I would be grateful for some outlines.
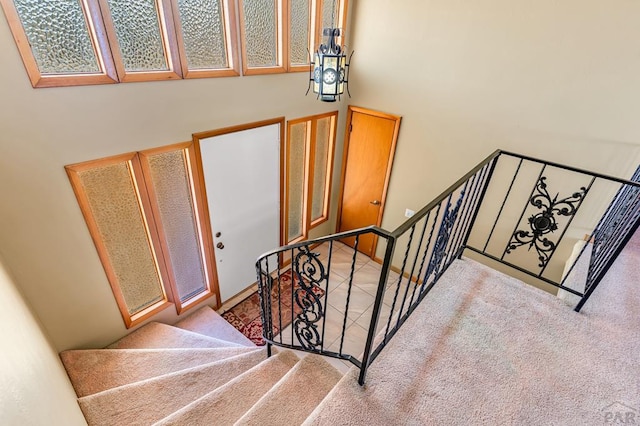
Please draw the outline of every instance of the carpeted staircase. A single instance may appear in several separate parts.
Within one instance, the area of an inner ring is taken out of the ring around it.
[[[152,322],[105,349],[68,351],[61,354],[88,423],[99,425],[260,425],[517,424],[600,425],[613,416],[631,416],[640,411],[640,325],[640,295],[636,289],[640,279],[640,233],[630,243],[584,309],[578,315],[567,302],[468,259],[456,260],[430,293],[370,367],[365,386],[358,386],[355,366],[344,377],[324,359],[311,354],[300,359],[290,350],[280,350],[269,359],[264,348],[256,347],[208,307],[200,310],[173,326]]]
[[[266,349],[257,347],[209,308],[205,307],[173,326],[159,323],[150,323],[104,349],[64,351],[61,357],[78,397],[78,401],[89,425],[156,425],[301,424],[343,376],[323,359],[314,355],[305,356],[301,359],[290,350],[282,350],[267,359]]]

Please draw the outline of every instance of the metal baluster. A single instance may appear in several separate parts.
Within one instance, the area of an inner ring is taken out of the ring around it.
[[[431,245],[432,238],[434,233],[441,207],[441,204],[437,204],[436,211],[433,221],[432,225],[426,246],[424,252],[423,257],[418,276],[420,278],[422,271],[425,260]],[[426,283],[426,273],[420,289],[419,295],[423,293]],[[428,264],[427,267],[428,269]]]
[[[470,221],[479,206],[477,203],[482,186],[483,187],[488,170],[488,164],[476,174],[476,180],[471,191],[470,200],[463,222],[463,225],[461,229],[460,238],[456,243],[456,251],[458,252],[457,256],[460,257],[464,248],[465,241],[465,237],[469,228]]]
[[[445,247],[445,257],[443,265],[448,265],[453,253],[455,253],[454,249],[455,247],[455,242],[457,238],[457,233],[462,222],[461,215],[463,213],[466,202],[469,199],[467,191],[469,180],[467,180],[464,185],[456,204],[455,216],[453,224],[451,225],[451,229],[453,229],[453,232],[449,232],[447,240],[447,244]]]
[[[483,169],[488,166],[488,174],[483,171],[481,180],[482,184],[482,189],[479,196],[474,201],[472,211],[473,211],[473,215],[470,221],[467,225],[464,232],[464,238],[461,246],[463,249],[467,247],[468,241],[475,224],[479,211],[493,176],[494,171],[500,157],[499,156],[493,159],[492,159],[490,163],[486,165]],[[463,250],[461,250],[457,257],[461,257]]]
[[[278,312],[279,328],[279,332],[280,342],[282,345],[283,341],[283,337],[282,316],[282,311],[281,288],[282,284],[281,277],[281,266],[279,261],[278,264],[277,274],[278,282],[277,280],[278,296]]]
[[[544,172],[546,168],[546,164],[544,164],[540,171],[538,177],[534,183],[533,187],[520,216],[520,217],[516,223],[513,230],[510,235],[514,235],[515,234],[522,219],[528,207],[529,203],[537,187],[538,183]],[[506,246],[500,259],[503,261],[508,249],[511,242],[511,238]]]
[[[403,261],[401,270],[400,279],[398,283],[398,288],[396,291],[396,296],[394,299],[389,318],[389,322],[390,322],[393,312],[401,282],[404,274],[409,252],[411,246],[416,225],[414,224],[411,228],[409,236],[409,240],[407,244]],[[412,278],[411,275],[407,279],[407,283],[400,309],[398,312],[398,319],[396,323],[396,327],[398,327],[399,323],[404,307],[408,293]],[[388,325],[387,330],[388,332]]]
[[[355,269],[355,265],[357,254],[357,250],[359,242],[359,235],[355,235],[355,241],[353,251],[353,255],[347,295],[345,309],[343,324],[340,345],[339,354],[342,355],[344,339],[345,335],[349,306],[352,287],[354,273]]]
[[[477,175],[473,175],[469,183],[469,190],[466,194],[462,208],[458,214],[459,222],[455,229],[450,252],[453,255],[448,258],[446,263],[450,262],[452,257],[457,257],[459,246],[459,244],[464,233],[463,231],[470,215],[470,210],[469,206],[472,205],[473,199],[476,195],[479,181],[479,178],[476,183],[476,179]]]
[[[488,164],[476,174],[472,183],[468,199],[469,203],[465,207],[464,217],[462,223],[461,230],[454,243],[454,248],[453,252],[455,257],[461,258],[464,248],[464,243],[465,237],[469,228],[470,220],[473,216],[473,214],[476,210],[478,197],[480,188],[484,182],[483,180],[487,172]]]
[[[615,260],[632,237],[636,233],[640,226],[640,215],[636,215],[633,225],[629,227],[628,231],[617,246],[612,256],[610,256],[604,267],[598,275],[594,277],[593,281],[586,291],[584,295],[574,310],[578,313],[587,301]]]
[[[419,243],[416,251],[416,255],[414,261],[411,272],[411,275],[413,278],[415,269],[422,245],[424,237],[430,216],[431,212],[430,210],[424,218],[425,222],[421,234]],[[416,279],[415,285],[414,285],[411,298],[408,306],[412,306],[415,296],[416,290],[420,284],[420,277],[422,269],[426,255],[426,248],[428,248],[428,244],[427,244],[424,255],[423,255],[421,264],[417,274],[415,275]]]
[[[291,345],[295,346],[294,341],[294,309],[295,311],[294,304],[294,292],[295,288],[294,271],[294,250],[292,247],[291,252],[291,258],[290,262],[291,268],[290,267],[291,277],[291,320],[290,324],[291,330]]]
[[[524,160],[521,158],[518,163],[515,173],[513,177],[503,200],[495,221],[492,227],[488,237],[482,250],[484,252],[486,251],[487,247],[492,236],[495,230],[497,224],[502,213],[507,200],[511,192],[518,174],[520,170],[522,164]]]
[[[384,342],[380,344],[376,350],[372,353],[372,348],[373,342],[376,332],[380,311],[383,301],[387,281],[395,247],[396,239],[392,237],[387,237],[387,244],[379,281],[374,304],[367,337],[365,344],[358,382],[361,386],[364,384],[367,368],[375,358],[380,348],[384,346]]]
[[[333,244],[333,239],[329,243],[327,263],[327,268],[326,279],[324,307],[323,318],[322,330],[321,351],[322,353],[324,350],[325,335],[326,323],[326,319],[328,307],[328,295],[330,291],[329,286],[331,270],[331,264]]]
[[[450,211],[451,204],[451,200],[453,193],[450,193],[448,197],[446,202],[446,206],[443,212],[438,233],[434,242],[434,247],[433,247],[429,263],[428,263],[423,284],[423,288],[427,280],[433,273],[437,271],[441,258],[440,247],[441,243],[441,239],[444,235],[443,230],[446,226],[446,221]],[[437,275],[434,275],[434,284],[437,277]]]

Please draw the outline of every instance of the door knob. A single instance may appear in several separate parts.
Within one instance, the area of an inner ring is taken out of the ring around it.
[[[218,238],[221,236],[221,232],[216,232],[215,237]]]
[[[216,247],[219,249],[224,249],[224,244],[222,242],[218,242],[220,243],[217,243]]]
[[[370,201],[371,204],[375,205],[379,205],[382,203],[378,200],[372,200],[374,201]]]

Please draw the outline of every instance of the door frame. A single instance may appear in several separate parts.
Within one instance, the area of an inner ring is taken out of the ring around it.
[[[343,199],[346,174],[346,170],[348,159],[348,150],[349,146],[352,122],[352,117],[354,112],[391,120],[394,121],[394,130],[390,149],[390,153],[386,169],[385,177],[378,216],[375,226],[381,227],[382,220],[385,208],[388,188],[393,165],[401,121],[401,116],[356,106],[348,105],[347,117],[343,147],[343,152],[341,168],[340,188],[337,213],[335,233],[339,232],[341,221]],[[377,247],[378,237],[374,235],[371,259],[375,258],[375,255]]]
[[[201,221],[202,221],[206,230],[210,244],[206,249],[210,253],[213,264],[216,265],[215,250],[213,245],[214,238],[211,226],[211,222],[202,161],[202,157],[200,145],[200,140],[222,135],[278,124],[280,125],[280,152],[283,149],[285,117],[281,117],[216,129],[192,134],[195,156],[195,167],[199,180],[198,185],[201,192],[203,209]],[[214,269],[214,276],[217,304],[217,308],[243,294],[247,289],[256,285],[257,281],[250,285],[245,289],[223,302],[220,295],[217,266]],[[283,194],[280,190],[279,199],[280,199],[278,215],[282,218],[283,198]],[[280,180],[282,180],[283,159],[280,154]],[[280,218],[280,225],[281,229],[279,233],[281,239],[282,221]],[[282,188],[282,181],[280,185]]]

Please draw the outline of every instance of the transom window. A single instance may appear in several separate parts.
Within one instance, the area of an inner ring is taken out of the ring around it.
[[[336,16],[336,25],[343,25],[347,0],[335,2],[328,0],[0,0],[32,84],[36,87],[62,86],[245,75],[305,71],[310,70],[309,52],[313,52],[324,27]]]

